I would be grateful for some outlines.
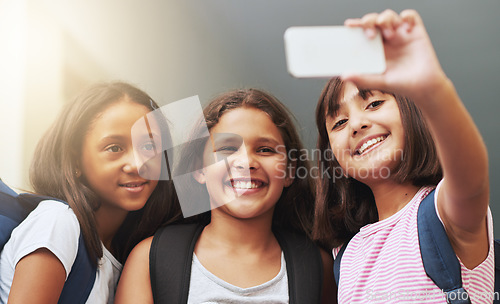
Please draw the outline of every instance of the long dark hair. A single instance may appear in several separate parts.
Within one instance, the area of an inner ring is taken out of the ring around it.
[[[90,256],[96,260],[103,256],[102,245],[96,227],[96,220],[93,212],[100,207],[99,200],[94,191],[87,186],[83,178],[79,178],[75,173],[78,167],[78,162],[81,156],[82,144],[89,127],[99,114],[112,104],[126,97],[133,102],[153,110],[159,107],[144,91],[122,82],[100,83],[92,86],[80,94],[73,102],[66,105],[54,123],[38,143],[30,170],[30,178],[34,191],[40,194],[65,200],[73,210],[78,220]],[[137,211],[130,212],[112,241],[112,245],[118,260],[123,262],[133,247],[141,240],[153,234],[162,222],[174,217],[179,206],[171,203],[169,199],[175,194],[171,181],[159,181],[157,186],[143,208]],[[161,122],[162,143],[168,144],[171,140],[166,121]]]
[[[266,92],[254,88],[229,91],[213,99],[204,109],[204,116],[196,124],[190,138],[194,139],[182,151],[177,173],[182,174],[201,169],[204,147],[209,134],[207,134],[219,121],[222,115],[232,110],[244,107],[257,109],[267,113],[280,132],[285,144],[288,160],[292,159],[295,168],[304,168],[309,172],[306,154],[294,125],[291,114],[287,109],[277,98]],[[277,227],[302,232],[310,235],[312,228],[312,223],[314,208],[314,198],[312,188],[312,181],[308,173],[306,177],[298,176],[295,170],[295,177],[291,185],[285,188],[276,205],[273,217],[273,227]],[[192,175],[184,175],[191,180],[183,185],[190,185],[189,189],[181,190],[193,193],[204,193],[204,195],[194,195],[194,197],[201,197],[208,198],[206,187],[196,182]],[[210,211],[187,219],[188,222],[208,223],[210,219]],[[210,201],[201,202],[208,206]]]
[[[312,237],[328,248],[336,247],[350,239],[362,226],[378,221],[378,215],[373,194],[368,186],[350,177],[346,177],[335,170],[339,170],[340,166],[331,149],[326,124],[326,117],[333,115],[339,104],[344,85],[340,78],[336,77],[331,79],[324,88],[319,98],[316,110],[316,123],[319,134],[317,146],[322,156],[318,161],[319,166],[326,169],[327,174],[316,182],[316,196],[315,219]],[[410,182],[415,186],[436,185],[442,177],[442,172],[433,140],[426,123],[420,111],[410,99],[393,94],[398,105],[406,139],[404,147],[402,162],[391,176],[396,181],[401,183]],[[361,95],[368,95],[370,91],[359,90]]]

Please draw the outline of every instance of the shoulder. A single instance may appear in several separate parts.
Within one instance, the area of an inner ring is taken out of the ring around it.
[[[16,265],[23,258],[41,248],[44,248],[51,252],[63,265],[68,275],[77,254],[80,231],[79,223],[73,211],[66,205],[60,202],[48,200],[42,202],[30,213],[26,219],[13,230],[11,237],[4,247],[5,255],[12,265]]]
[[[68,245],[73,245],[77,243],[80,233],[80,226],[75,214],[68,206],[60,202],[49,200],[41,202],[12,232],[11,240],[24,240],[29,239],[35,242],[49,241],[58,242],[69,242]]]
[[[78,225],[78,221],[75,214],[69,206],[65,204],[58,201],[52,200],[46,200],[40,202],[38,206],[34,209],[18,227],[23,227],[27,225],[35,225],[39,223],[45,225],[47,224],[71,226]]]
[[[151,284],[149,269],[149,253],[153,237],[150,237],[137,244],[131,252],[127,259],[117,287],[115,299],[115,303],[153,303]]]
[[[138,259],[142,260],[147,259],[149,262],[149,254],[151,246],[153,240],[153,236],[152,236],[145,239],[136,245],[131,252],[128,258],[127,259],[127,263],[129,259]]]
[[[29,236],[34,240],[40,239],[41,240],[47,239],[53,237],[65,240],[73,239],[77,241],[80,233],[80,229],[78,220],[76,216],[69,206],[57,201],[47,200],[42,202],[13,230],[11,239],[15,239],[18,237],[23,239]]]

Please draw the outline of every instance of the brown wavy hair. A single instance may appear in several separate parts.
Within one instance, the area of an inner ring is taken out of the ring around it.
[[[344,87],[344,83],[340,78],[336,77],[328,81],[321,94],[316,109],[316,123],[319,134],[317,144],[322,156],[318,161],[318,166],[325,169],[327,173],[316,184],[316,196],[315,219],[312,237],[328,249],[339,246],[347,241],[359,231],[362,226],[378,221],[378,215],[372,191],[368,186],[350,177],[346,177],[335,170],[341,169],[331,150],[326,123],[326,118],[336,113]],[[442,177],[442,172],[434,143],[427,125],[420,111],[410,99],[393,94],[399,107],[405,137],[405,141],[402,161],[391,177],[400,183],[411,182],[416,186],[436,185]],[[371,90],[360,90],[360,97],[365,98],[371,94]]]
[[[56,120],[39,142],[36,148],[30,170],[30,179],[34,192],[66,201],[74,212],[79,222],[88,252],[94,261],[102,257],[103,253],[100,239],[96,227],[96,220],[93,212],[100,207],[99,199],[90,187],[86,183],[84,178],[77,177],[75,173],[81,154],[83,140],[90,126],[97,116],[112,104],[126,97],[138,104],[143,105],[154,111],[158,106],[145,92],[127,83],[120,82],[100,83],[92,86],[80,94],[73,102],[66,105]],[[133,247],[141,240],[152,235],[161,223],[174,218],[177,213],[178,205],[170,203],[175,192],[171,181],[160,181],[143,208],[137,211],[130,212],[111,243],[117,259],[123,263]],[[160,121],[161,129],[162,143],[167,144],[171,142],[170,135],[166,121]],[[162,161],[168,160],[165,152]]]
[[[274,96],[261,90],[252,88],[248,89],[240,89],[227,92],[213,99],[204,109],[204,116],[198,120],[190,136],[192,140],[179,152],[182,157],[176,171],[176,175],[183,174],[201,169],[204,147],[209,136],[206,132],[211,130],[225,113],[238,108],[254,108],[267,113],[278,129],[284,141],[289,161],[293,160],[295,168],[305,168],[309,171],[309,165],[307,161],[307,156],[295,127],[293,116],[281,102]],[[314,207],[314,199],[312,181],[308,174],[306,177],[298,177],[295,169],[295,177],[291,185],[283,189],[283,192],[276,205],[273,217],[273,227],[303,232],[311,236]],[[182,191],[192,193],[194,197],[208,198],[206,187],[195,181],[193,175],[184,175],[190,180],[182,184],[186,186],[176,184],[178,192]],[[187,219],[186,222],[197,222],[207,224],[210,220],[210,211]],[[210,201],[198,202],[209,206]]]

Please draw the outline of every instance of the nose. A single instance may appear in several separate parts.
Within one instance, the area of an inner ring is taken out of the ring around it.
[[[124,156],[124,163],[122,169],[125,173],[130,174],[138,174],[138,166],[137,164],[135,155],[133,150],[129,150]]]
[[[352,132],[352,136],[356,135],[364,129],[368,128],[370,126],[370,122],[362,111],[360,111],[355,113],[351,113],[348,121],[350,128]]]
[[[233,168],[240,170],[255,170],[259,168],[259,164],[258,160],[252,152],[253,151],[248,151],[245,147],[244,143],[239,150],[234,154],[234,158],[231,164]]]

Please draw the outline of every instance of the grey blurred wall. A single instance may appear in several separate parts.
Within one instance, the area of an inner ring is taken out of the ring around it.
[[[255,86],[269,90],[285,103],[295,114],[301,124],[303,139],[309,148],[313,148],[316,140],[314,117],[315,103],[326,80],[316,79],[312,80],[296,79],[287,74],[282,36],[287,27],[297,25],[340,25],[348,17],[356,17],[372,11],[381,11],[388,8],[398,11],[408,8],[417,9],[422,16],[444,70],[452,81],[479,128],[488,147],[490,162],[491,192],[491,208],[495,219],[500,219],[500,145],[499,140],[500,118],[500,99],[498,93],[500,66],[500,0],[481,1],[459,0],[422,1],[324,0],[304,1],[276,0],[230,1],[226,0],[198,1],[184,1],[180,13],[190,18],[193,31],[180,41],[176,41],[174,48],[184,55],[178,61],[184,63],[182,71],[170,71],[179,75],[176,82],[164,83],[162,95],[167,96],[171,99],[191,94],[198,94],[205,102],[216,93],[232,87]],[[496,236],[500,235],[500,223],[495,226]],[[174,88],[182,88],[174,94],[168,93]]]
[[[58,55],[56,59],[48,57],[55,52],[36,53],[31,61],[48,62],[59,60],[60,78],[63,102],[85,85],[98,80],[120,79],[134,83],[148,92],[162,105],[193,95],[199,95],[203,102],[228,89],[239,87],[259,87],[272,92],[294,112],[299,122],[303,138],[307,146],[312,149],[316,140],[314,108],[325,79],[294,79],[287,73],[284,54],[283,33],[287,27],[299,25],[341,25],[347,17],[357,17],[369,12],[390,8],[399,11],[409,7],[418,10],[423,18],[444,70],[454,83],[465,104],[479,127],[488,147],[490,159],[491,193],[491,207],[495,219],[500,218],[500,160],[499,127],[500,99],[497,92],[500,68],[499,0],[423,0],[419,1],[399,0],[153,0],[146,1],[130,0],[85,1],[40,0],[25,0],[28,16],[37,15],[41,20],[52,21],[51,30],[58,26]],[[29,73],[30,83],[39,83],[44,74]],[[37,138],[30,138],[31,148],[27,150],[25,159],[30,159],[30,153]],[[44,34],[39,32],[40,46],[46,47]],[[54,118],[48,114],[40,118],[50,122]],[[27,175],[28,160],[20,169]],[[36,98],[36,89],[28,93]],[[494,229],[500,233],[500,224]],[[9,2],[0,0],[0,4]]]

